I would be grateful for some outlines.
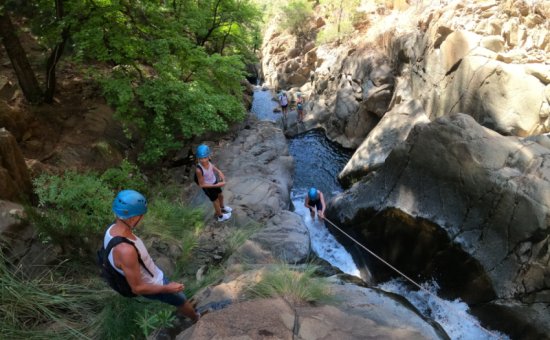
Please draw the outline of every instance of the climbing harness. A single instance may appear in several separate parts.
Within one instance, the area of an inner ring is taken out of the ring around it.
[[[464,316],[469,319],[475,321],[476,324],[478,321],[469,315],[451,305],[448,301],[440,298],[436,295],[416,282],[393,266],[382,258],[372,251],[348,234],[334,223],[327,218],[325,217],[323,219],[344,235],[363,249],[380,261],[396,272],[421,290],[433,297],[438,301],[442,302],[459,315]],[[479,328],[484,331],[493,337],[498,339],[502,338],[493,332],[482,327]]]

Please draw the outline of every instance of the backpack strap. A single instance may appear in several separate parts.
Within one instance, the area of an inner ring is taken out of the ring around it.
[[[114,236],[109,242],[106,249],[106,253],[108,257],[108,255],[114,247],[121,243],[126,243],[132,245],[136,251],[138,256],[138,260],[140,264],[147,272],[151,277],[155,277],[145,265],[142,259],[139,251],[135,245],[134,242],[131,241],[127,238],[120,236]]]

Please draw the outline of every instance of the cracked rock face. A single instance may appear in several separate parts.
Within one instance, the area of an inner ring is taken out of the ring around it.
[[[356,223],[368,219],[376,212],[391,208],[401,211],[405,217],[394,219],[401,222],[403,230],[407,229],[407,219],[416,218],[417,222],[408,222],[409,226],[418,228],[421,220],[426,220],[446,231],[448,245],[458,246],[470,255],[470,261],[465,256],[462,262],[475,261],[482,267],[478,277],[472,277],[470,282],[489,281],[491,288],[483,297],[464,290],[461,294],[473,303],[492,299],[491,291],[500,299],[519,302],[548,303],[545,297],[550,289],[550,230],[548,226],[550,206],[550,150],[537,142],[502,136],[477,124],[471,116],[461,114],[442,117],[428,124],[415,127],[406,140],[391,153],[380,170],[355,185],[348,191],[332,200],[327,211],[329,219],[349,228],[367,228],[355,231],[364,236],[376,234],[388,254],[407,248],[404,238],[391,237],[394,224],[387,223],[387,227],[376,230],[376,223]],[[417,271],[427,274],[431,270],[437,275],[437,265],[429,269],[430,261],[413,250],[401,259],[395,255],[396,266],[414,263]],[[411,244],[422,240],[416,232],[417,237],[408,239]],[[428,242],[423,247],[434,247],[438,242]],[[480,289],[474,283],[471,289]],[[424,269],[420,263],[427,263]]]
[[[527,136],[548,132],[548,100],[543,94],[550,81],[550,67],[547,63],[550,47],[548,36],[548,6],[545,1],[534,1],[528,6],[522,1],[506,1],[479,3],[467,1],[449,3],[445,6],[427,8],[418,18],[421,29],[408,35],[397,35],[387,52],[399,61],[397,68],[402,75],[407,75],[411,85],[412,97],[421,101],[431,120],[446,114],[465,113],[472,115],[480,124],[506,135]]]

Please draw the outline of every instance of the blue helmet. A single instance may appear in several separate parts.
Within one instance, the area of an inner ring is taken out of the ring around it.
[[[128,219],[128,218],[145,214],[147,211],[147,201],[145,197],[140,193],[134,190],[121,190],[117,195],[114,200],[112,204],[112,209],[116,216],[122,219]]]
[[[311,187],[308,193],[308,196],[310,200],[316,200],[318,197],[318,192],[316,188],[312,187],[312,189]]]
[[[210,150],[208,146],[204,144],[202,144],[198,146],[196,152],[196,157],[200,159],[201,158],[205,158],[209,157],[210,153]]]

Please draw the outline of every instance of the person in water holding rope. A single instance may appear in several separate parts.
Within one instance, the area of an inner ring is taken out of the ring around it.
[[[116,283],[119,293],[129,297],[138,295],[148,299],[155,300],[175,306],[177,315],[181,317],[187,317],[194,322],[198,321],[200,316],[183,292],[184,284],[176,282],[170,282],[163,272],[154,262],[142,240],[137,236],[133,232],[139,225],[147,211],[147,199],[140,193],[132,189],[119,191],[111,206],[117,220],[105,232],[103,244],[105,251],[104,261],[112,267],[109,272],[111,277],[117,276]]]
[[[324,213],[326,206],[323,193],[319,190],[313,187],[308,190],[305,200],[305,206],[310,210],[311,218],[314,219],[315,217],[315,209],[320,219],[324,219]]]
[[[208,146],[204,144],[202,144],[197,147],[196,156],[198,160],[197,166],[195,172],[197,180],[197,184],[201,187],[213,204],[217,221],[222,222],[228,220],[231,216],[232,209],[228,206],[224,206],[224,198],[221,187],[225,186],[225,177],[221,170],[220,170],[210,162],[210,150]],[[218,176],[216,178],[216,172]]]

